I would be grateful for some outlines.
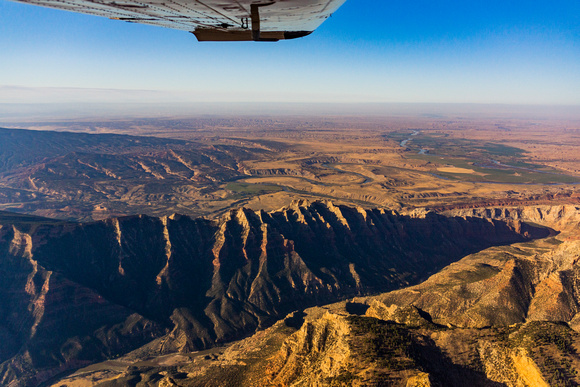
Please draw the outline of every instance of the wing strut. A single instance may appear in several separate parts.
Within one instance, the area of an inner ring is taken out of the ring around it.
[[[251,10],[252,32],[252,39],[255,41],[276,41],[279,39],[265,38],[261,38],[260,25],[260,21],[259,8],[262,7],[271,5],[275,3],[273,0],[272,2],[259,4],[251,4]]]

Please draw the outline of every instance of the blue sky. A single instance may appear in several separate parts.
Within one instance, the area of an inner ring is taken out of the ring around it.
[[[508,0],[470,1],[429,1],[349,0],[310,37],[277,43],[198,43],[192,35],[185,32],[123,22],[0,0],[0,102],[99,101],[127,101],[290,102],[402,102],[548,104],[580,105],[580,0],[544,1],[512,1]]]

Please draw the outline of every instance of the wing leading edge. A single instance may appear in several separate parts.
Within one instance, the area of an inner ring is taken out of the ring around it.
[[[112,19],[153,25],[192,32],[199,41],[275,41],[302,37],[311,33],[347,0],[267,0],[263,1],[249,0],[14,0],[24,3],[107,17]]]

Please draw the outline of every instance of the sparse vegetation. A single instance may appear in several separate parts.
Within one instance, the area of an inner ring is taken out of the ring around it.
[[[577,353],[572,344],[572,337],[575,333],[567,326],[556,323],[533,321],[521,327],[523,328],[511,338],[511,346],[521,346],[530,349],[535,346],[542,345],[555,345],[561,353],[568,355],[576,355]]]
[[[473,269],[455,273],[453,274],[453,278],[463,283],[471,283],[484,280],[490,278],[494,276],[501,271],[499,268],[490,265],[484,264],[477,264]]]
[[[413,357],[415,353],[415,343],[408,329],[398,324],[381,320],[374,318],[355,316],[349,316],[349,321],[357,338],[353,340],[355,346],[359,346],[358,350],[366,356],[368,361],[375,361],[379,363],[380,367],[385,367],[393,371],[408,369],[414,367]]]

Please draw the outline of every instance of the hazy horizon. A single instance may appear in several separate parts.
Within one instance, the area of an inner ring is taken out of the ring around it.
[[[268,102],[197,102],[166,103],[86,102],[47,102],[43,103],[0,103],[0,124],[69,120],[152,118],[162,118],[167,117],[180,118],[208,116],[332,116],[417,117],[438,118],[467,116],[482,118],[547,119],[580,120],[580,110],[578,106],[554,105],[539,105],[452,103],[290,103]]]

